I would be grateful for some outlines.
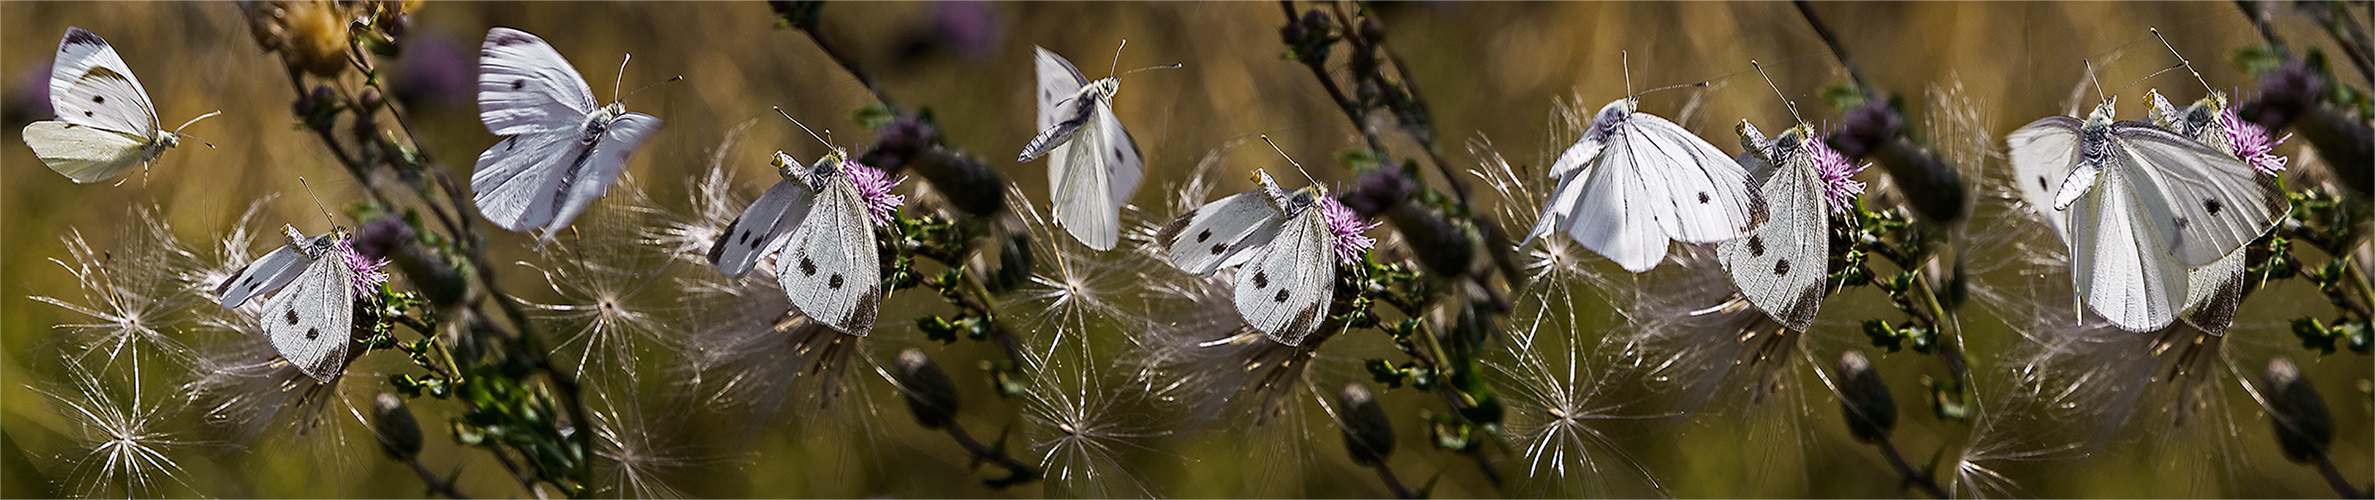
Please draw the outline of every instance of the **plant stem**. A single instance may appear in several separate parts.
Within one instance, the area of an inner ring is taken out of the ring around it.
[[[2327,454],[2319,453],[2316,457],[2317,465],[2321,473],[2338,495],[2344,498],[2360,499],[2369,498],[2367,494],[2357,489],[2342,473],[2335,465]]]
[[[1906,461],[1891,440],[1884,436],[1875,442],[1896,471],[1909,483],[1935,498],[1944,499],[1949,498],[1945,491],[1931,478],[1914,467]]]
[[[405,461],[432,491],[452,499],[463,500],[470,498],[459,493],[449,484],[437,477],[414,457],[407,457]]]
[[[1856,65],[1848,55],[1836,33],[1823,23],[1813,10],[1811,3],[1806,0],[1795,0],[1793,4],[1806,22],[1816,33],[1848,74],[1850,78],[1867,98],[1873,97],[1873,90]]]
[[[992,486],[1000,487],[1034,481],[1040,478],[1040,472],[1036,467],[1013,458],[1002,452],[984,445],[965,431],[961,423],[952,420],[946,428],[947,433],[973,456],[977,460],[988,461],[1008,470],[1010,474],[1008,478],[990,481]]]
[[[1381,461],[1371,465],[1386,487],[1396,498],[1405,499],[1415,499],[1419,497],[1401,482],[1388,463]]]

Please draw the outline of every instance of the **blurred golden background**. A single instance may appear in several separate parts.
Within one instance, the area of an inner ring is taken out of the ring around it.
[[[0,431],[9,437],[8,495],[63,494],[20,473],[29,465],[55,479],[54,459],[79,433],[41,390],[62,380],[52,326],[76,318],[31,296],[74,296],[61,233],[75,227],[99,250],[118,244],[131,207],[154,204],[182,241],[210,244],[258,197],[280,194],[257,220],[318,233],[323,225],[297,178],[333,206],[362,192],[293,117],[287,74],[251,40],[238,6],[227,3],[0,3],[0,95],[7,99],[0,168],[0,311]],[[1126,38],[1120,69],[1184,62],[1185,68],[1126,76],[1114,107],[1145,155],[1149,172],[1135,202],[1155,214],[1209,152],[1224,155],[1217,194],[1247,189],[1246,171],[1288,168],[1266,147],[1219,149],[1266,133],[1322,182],[1343,186],[1353,179],[1326,159],[1360,140],[1307,70],[1282,56],[1280,7],[1273,3],[834,3],[824,6],[822,28],[906,108],[931,108],[952,144],[989,162],[1044,208],[1045,167],[1007,160],[1033,133],[1031,45],[1049,47],[1096,79]],[[607,102],[615,78],[626,91],[681,74],[684,78],[629,97],[627,107],[667,122],[635,155],[628,173],[657,200],[681,200],[733,126],[760,120],[726,155],[746,198],[765,188],[768,151],[815,157],[822,146],[771,116],[775,105],[846,144],[870,139],[849,113],[871,101],[866,91],[797,31],[773,28],[777,17],[762,2],[429,2],[412,16],[403,57],[383,59],[423,147],[457,178],[467,178],[470,160],[496,140],[475,117],[473,47],[491,26],[517,27],[550,41]],[[1439,3],[1375,4],[1396,52],[1431,106],[1445,157],[1465,168],[1477,165],[1462,143],[1484,137],[1512,163],[1541,168],[1572,140],[1549,131],[1553,99],[1580,99],[1587,110],[1625,94],[1625,50],[1634,88],[1709,80],[1712,88],[1649,95],[1641,110],[1675,118],[1727,152],[1738,150],[1730,126],[1741,117],[1778,131],[1789,114],[1747,64],[1757,59],[1812,123],[1837,120],[1815,91],[1846,79],[1840,65],[1788,2]],[[1903,98],[1918,130],[1933,89],[1957,88],[1995,137],[2068,107],[2090,58],[2108,90],[2176,62],[2146,30],[2156,26],[2222,90],[2254,87],[2225,55],[2260,38],[2233,4],[2222,2],[1921,2],[1815,4],[1874,88]],[[868,373],[856,387],[878,407],[854,418],[780,417],[758,440],[701,442],[668,484],[691,496],[1041,496],[1042,485],[986,490],[948,439],[914,425],[887,384]],[[1765,453],[1740,419],[1705,418],[1634,439],[1627,452],[1663,489],[1616,493],[1689,497],[1868,497],[1910,494],[1873,449],[1847,440],[1835,403],[1803,369],[1803,419],[1783,434],[1803,438],[1793,453]],[[118,185],[76,185],[39,164],[18,131],[47,115],[33,108],[60,34],[76,25],[106,37],[142,80],[167,127],[214,109],[225,113],[190,127],[184,144]],[[2020,494],[2047,497],[2328,496],[2316,471],[2283,461],[2258,407],[2242,391],[2225,390],[2232,417],[2224,443],[2125,443],[2046,475],[2019,478]],[[1145,492],[1163,496],[1370,497],[1385,495],[1372,475],[1349,462],[1326,415],[1309,412],[1298,451],[1265,455],[1215,429],[1164,437],[1119,455]],[[196,446],[175,455],[188,483],[163,489],[170,496],[416,496],[422,488],[406,467],[379,456],[364,434],[323,462],[299,440]],[[2294,356],[2324,391],[2338,421],[2334,459],[2358,481],[2371,465],[2367,355],[2303,352],[2282,325],[2293,316],[2329,314],[2314,290],[2295,282],[2253,295],[2232,335],[2250,354]],[[1437,496],[1496,496],[1464,456],[1432,449],[1419,416],[1440,401],[1381,391],[1404,442],[1393,463],[1412,484],[1440,477]],[[1961,439],[1969,425],[1932,419],[1911,381],[1930,366],[1882,361],[1906,414],[1897,442],[1917,464]],[[429,466],[463,468],[462,491],[489,496],[523,495],[479,450],[458,448],[441,424],[451,408],[416,401],[430,445]],[[1854,321],[1897,314],[1876,291],[1831,299],[1817,334],[1858,345]],[[925,345],[967,385],[973,361],[997,355],[975,342],[939,347],[908,326],[874,334],[898,345]],[[2010,350],[2021,341],[2000,322],[1966,306],[1966,341],[1975,360]],[[977,384],[966,386],[974,432],[990,438],[1022,412]],[[2156,86],[2180,102],[2193,99],[2200,85],[2171,73],[2124,92],[2122,116],[2141,115],[2141,89]],[[530,236],[494,232],[495,262],[533,261]],[[533,301],[551,299],[531,268],[504,267],[509,290]],[[1381,340],[1362,338],[1332,346],[1354,359],[1391,353]],[[2304,47],[2327,40],[2305,20],[2277,17]],[[1356,369],[1322,372],[1321,392],[1368,377]],[[926,292],[886,306],[942,307]],[[1523,457],[1510,453],[1503,473],[1523,475]],[[169,381],[174,368],[151,367],[150,378]],[[1595,328],[1622,322],[1600,311]],[[1290,479],[1255,481],[1261,469]]]

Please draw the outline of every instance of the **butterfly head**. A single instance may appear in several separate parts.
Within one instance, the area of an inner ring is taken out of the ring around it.
[[[622,102],[614,102],[607,105],[593,113],[589,114],[583,126],[581,140],[590,143],[599,139],[607,130],[610,123],[626,113]]]
[[[2116,97],[2108,97],[2103,100],[2090,114],[2085,123],[2086,128],[2098,128],[2110,125],[2115,119]]]

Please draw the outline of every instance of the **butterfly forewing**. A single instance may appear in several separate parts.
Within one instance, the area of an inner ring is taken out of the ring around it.
[[[1110,105],[1100,105],[1096,114],[1099,125],[1097,129],[1104,137],[1104,148],[1101,152],[1107,172],[1108,187],[1106,191],[1110,198],[1110,203],[1117,207],[1127,204],[1135,192],[1144,176],[1144,160],[1134,139],[1115,116]]]
[[[1335,260],[1332,235],[1317,208],[1308,208],[1288,219],[1278,237],[1269,244],[1251,266],[1239,269],[1233,281],[1234,301],[1246,322],[1281,344],[1296,346],[1317,329],[1324,320],[1331,304],[1334,285]]]
[[[1051,175],[1062,174],[1061,178],[1051,177],[1054,206],[1053,214],[1056,221],[1078,240],[1090,248],[1102,251],[1111,249],[1118,238],[1118,210],[1113,202],[1111,174],[1106,157],[1108,149],[1119,147],[1108,142],[1111,137],[1103,129],[1108,123],[1099,119],[1082,128],[1071,141],[1057,148],[1049,159]]]
[[[217,287],[218,302],[225,308],[237,308],[253,298],[267,292],[279,289],[294,281],[305,271],[311,262],[299,249],[284,245],[250,263]]]
[[[1262,192],[1244,192],[1204,205],[1172,222],[1157,234],[1156,241],[1166,249],[1166,256],[1172,265],[1191,274],[1206,275],[1223,268],[1238,255],[1253,254],[1279,232],[1281,215]]]
[[[2076,292],[2088,308],[2123,329],[2131,331],[2152,331],[2168,325],[2186,293],[2186,269],[2167,253],[2168,246],[2158,227],[2148,220],[2143,197],[2137,195],[2126,169],[2106,169],[2094,189],[2096,195],[2079,198],[2069,209],[2073,279]]]
[[[2068,240],[2066,214],[2055,209],[2055,190],[2063,181],[2071,165],[2077,161],[2081,122],[2071,117],[2055,116],[2041,119],[2013,132],[2007,139],[2016,185],[2022,201],[2046,223],[2058,237]]]
[[[353,298],[351,290],[352,270],[341,256],[327,252],[310,262],[293,286],[268,300],[261,317],[268,339],[286,360],[306,374],[324,383],[330,382],[343,371],[347,346],[351,339]]]
[[[2272,179],[2262,175],[2235,157],[2185,137],[2138,121],[2113,123],[2111,135],[2121,148],[2123,165],[2141,175],[2127,178],[2146,199],[2143,208],[2166,238],[2170,254],[2187,267],[2205,265],[2223,257],[2267,231],[2290,207]]]
[[[1621,127],[1619,143],[1611,144],[1612,153],[1625,160],[1624,166],[1635,170],[1633,175],[1650,197],[1627,202],[1644,204],[1631,209],[1649,209],[1669,238],[1690,243],[1711,243],[1735,238],[1765,222],[1762,197],[1748,183],[1745,172],[1724,153],[1673,123],[1646,113],[1632,113]]]
[[[568,227],[573,221],[606,193],[624,171],[633,152],[656,131],[661,122],[655,117],[638,113],[626,113],[611,121],[606,130],[575,164],[564,170],[560,188],[551,201],[557,206],[552,222],[544,225],[546,230],[539,240],[550,240],[562,228]]]
[[[808,213],[814,194],[804,181],[793,179],[785,179],[775,184],[732,221],[708,253],[708,260],[726,275],[739,277],[748,272],[764,254],[762,250],[770,248],[790,233]]]
[[[866,201],[844,174],[837,174],[828,180],[808,215],[780,245],[777,266],[779,284],[794,306],[805,316],[845,333],[862,336],[869,332],[877,314],[880,300],[880,271],[874,234],[866,216]]]
[[[588,115],[598,107],[587,84],[576,70],[551,46],[537,36],[515,29],[498,27],[490,30],[482,46],[478,82],[480,118],[493,134],[508,136],[578,130]]]
[[[62,39],[55,59],[49,84],[52,106],[62,121],[100,127],[141,136],[145,139],[154,137],[158,128],[153,106],[147,93],[121,57],[105,40],[93,33],[78,27],[71,27]]]
[[[96,183],[116,176],[153,159],[149,154],[149,139],[111,130],[59,121],[40,121],[23,128],[23,138],[39,159],[55,171],[78,183]]]
[[[572,134],[548,133],[507,137],[481,154],[472,173],[473,201],[483,216],[498,226],[510,231],[519,232],[545,226],[553,220],[557,206],[556,201],[567,175],[564,164],[581,158],[588,148]]]

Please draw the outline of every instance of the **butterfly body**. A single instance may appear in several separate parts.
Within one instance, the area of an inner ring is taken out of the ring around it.
[[[1047,156],[1051,198],[1056,222],[1083,244],[1100,251],[1114,248],[1119,236],[1119,207],[1128,203],[1144,174],[1144,160],[1135,142],[1112,111],[1112,98],[1118,93],[1119,81],[1114,76],[1091,82],[1066,60],[1047,49],[1035,47],[1035,64],[1038,80],[1037,133],[1018,155],[1017,162],[1028,162]]]

